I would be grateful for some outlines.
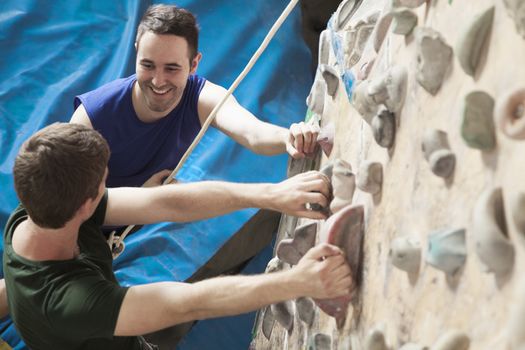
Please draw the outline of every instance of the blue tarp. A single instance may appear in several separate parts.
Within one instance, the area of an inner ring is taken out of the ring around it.
[[[22,142],[39,129],[56,121],[68,121],[73,111],[73,97],[110,81],[133,73],[135,56],[133,45],[136,27],[144,10],[154,2],[134,0],[48,1],[26,0],[2,0],[0,4],[0,147],[0,224],[3,228],[7,218],[18,202],[13,189],[12,169],[14,158]],[[217,218],[188,224],[165,223],[146,226],[126,240],[127,250],[113,263],[118,279],[124,286],[169,280],[182,281],[189,277],[211,257],[215,251],[256,212],[253,208]],[[201,27],[200,50],[204,54],[197,73],[227,88],[242,70],[288,2],[284,0],[249,1],[243,0],[181,0],[165,1],[188,9],[196,14]],[[306,108],[304,101],[311,84],[310,55],[300,36],[300,12],[296,8],[235,94],[240,103],[261,119],[287,127],[292,123],[303,119]],[[242,182],[277,182],[285,177],[286,155],[271,157],[259,156],[241,147],[214,129],[210,129],[177,177],[185,182],[206,179],[217,179]],[[181,344],[179,349],[246,349],[250,341],[254,313],[237,317],[199,322]],[[10,320],[6,318],[0,326],[1,337],[16,349],[25,349]],[[271,247],[267,247],[245,270],[250,273],[262,271],[271,254]]]

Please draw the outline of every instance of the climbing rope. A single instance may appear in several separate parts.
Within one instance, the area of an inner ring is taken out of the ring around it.
[[[171,183],[191,153],[200,141],[215,118],[217,113],[226,101],[233,93],[238,86],[246,76],[264,51],[278,30],[289,15],[299,0],[291,0],[287,7],[284,10],[272,27],[266,36],[263,41],[246,66],[230,87],[225,95],[215,107],[207,118],[200,131],[197,135],[192,143],[182,157],[176,167],[168,178],[164,181],[163,185]],[[115,230],[113,231],[108,239],[108,243],[114,259],[116,258],[124,251],[125,247],[124,239],[136,225],[130,225],[125,229],[121,235],[117,235]]]

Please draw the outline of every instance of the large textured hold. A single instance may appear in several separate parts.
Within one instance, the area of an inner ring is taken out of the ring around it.
[[[483,48],[491,29],[494,16],[494,5],[473,18],[461,35],[456,48],[456,53],[461,66],[467,75],[474,76],[477,67],[481,57]]]
[[[328,65],[320,65],[319,68],[324,79],[326,84],[326,90],[328,94],[332,97],[334,97],[338,89],[339,83],[339,78],[336,69]]]
[[[344,28],[350,19],[357,10],[363,0],[344,0],[339,6],[334,15],[335,20],[334,21],[334,30],[340,30]]]
[[[394,66],[387,70],[385,73],[371,81],[368,86],[368,94],[372,97],[376,104],[384,104],[388,110],[394,113],[398,113],[401,109],[404,103],[407,91],[407,70],[402,66]]]
[[[367,123],[370,124],[373,118],[377,113],[379,107],[378,103],[375,102],[373,97],[368,93],[369,87],[369,81],[360,81],[355,87],[352,97],[352,103],[355,108]]]
[[[362,21],[358,22],[354,28],[347,30],[344,34],[343,39],[345,55],[345,68],[349,69],[355,65],[361,58],[366,44],[373,31],[377,19],[378,13],[376,13]]]
[[[309,298],[304,297],[296,299],[296,309],[299,319],[306,323],[307,327],[311,327],[313,323],[315,315],[315,303]]]
[[[452,275],[463,266],[466,260],[467,253],[465,239],[465,229],[459,229],[451,230],[449,229],[445,229],[441,230],[435,231],[429,235],[428,248],[426,256],[426,262],[438,269],[443,271],[448,274]]]
[[[391,112],[386,109],[384,109],[377,115],[372,119],[371,125],[374,138],[378,145],[382,147],[389,148],[394,144],[396,127],[395,115]]]
[[[453,49],[446,44],[444,40],[438,32],[430,28],[426,27],[420,28],[418,27],[415,34],[416,38],[417,64],[416,81],[426,90],[433,95],[437,93],[443,82],[445,75],[452,60]]]
[[[362,257],[362,246],[364,231],[364,207],[360,205],[349,205],[330,217],[323,225],[319,234],[319,241],[322,243],[327,243],[335,245],[339,247],[345,252],[345,256],[352,272],[352,276],[354,280],[354,286],[358,286],[358,278]],[[346,317],[348,305],[353,296],[344,296],[339,298],[329,299],[316,299],[315,302],[325,313],[336,318],[337,325],[342,326]]]
[[[506,274],[511,270],[514,264],[514,247],[510,241],[508,235],[506,223],[502,189],[499,187],[494,189],[489,189],[483,192],[478,200],[473,212],[473,238],[475,242],[476,251],[478,256],[488,271],[497,274]]]
[[[491,150],[494,148],[496,140],[493,117],[494,105],[494,101],[492,97],[483,91],[473,91],[466,96],[464,101],[463,114],[461,129],[461,135],[467,145],[473,148],[484,150]]]
[[[274,324],[275,324],[275,319],[271,311],[271,308],[272,307],[268,306],[263,309],[262,326],[262,330],[263,334],[266,338],[266,339],[270,340]]]
[[[289,332],[291,332],[293,328],[294,320],[294,312],[293,303],[290,301],[281,302],[270,306],[271,312],[275,320],[285,329]]]
[[[309,95],[306,101],[308,108],[313,112],[322,117],[324,108],[325,100],[325,96],[327,88],[324,80],[322,74],[322,72],[318,69]]]

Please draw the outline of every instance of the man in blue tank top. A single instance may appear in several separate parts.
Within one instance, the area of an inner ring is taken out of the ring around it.
[[[94,128],[104,136],[110,145],[111,154],[107,187],[157,185],[173,170],[211,112],[226,94],[227,90],[195,74],[202,55],[198,51],[198,28],[195,18],[190,12],[172,5],[155,5],[148,8],[138,27],[135,45],[137,51],[136,74],[124,79],[119,79],[75,98],[75,111],[70,121]],[[232,95],[219,111],[212,125],[255,153],[271,155],[287,152],[293,157],[300,158],[314,152],[319,127],[303,123],[293,124],[289,130],[261,121],[240,105]]]

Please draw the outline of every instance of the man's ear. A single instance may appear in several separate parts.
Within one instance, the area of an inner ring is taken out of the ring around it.
[[[191,63],[190,74],[195,74],[197,70],[198,66],[199,63],[202,57],[202,55],[199,51],[196,56],[192,59]]]
[[[138,44],[135,40],[134,45],[136,52],[138,49]]]

